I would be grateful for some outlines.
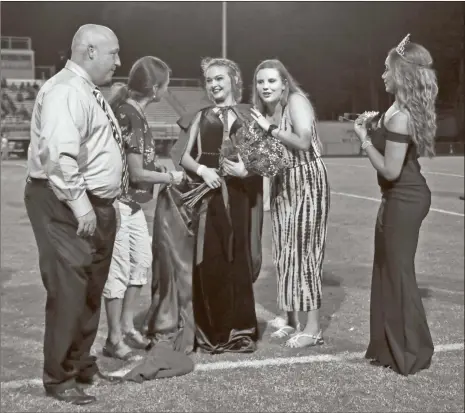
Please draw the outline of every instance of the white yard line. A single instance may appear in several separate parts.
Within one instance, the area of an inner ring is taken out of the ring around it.
[[[304,364],[309,364],[317,362],[344,362],[352,360],[364,359],[365,352],[343,352],[345,353],[331,354],[325,354],[294,357],[271,358],[258,360],[228,361],[200,364],[196,365],[195,371],[229,370],[239,368],[258,368],[272,366]],[[446,352],[464,350],[464,343],[454,343],[454,344],[435,345],[435,352]]]
[[[449,173],[441,172],[427,171],[423,170],[422,173],[426,174],[447,176],[451,177],[464,178],[464,175]]]
[[[431,171],[427,171],[429,170],[422,169],[422,173],[427,174],[443,176],[455,177],[460,178],[464,178],[464,175],[447,172]],[[323,161],[328,165],[332,165],[344,167],[366,168],[372,168],[372,166],[370,165],[350,164],[327,161]]]
[[[294,357],[285,357],[231,361],[223,361],[208,363],[201,363],[195,365],[195,372],[212,371],[225,371],[235,369],[260,368],[272,366],[286,366],[303,364],[322,363],[342,363],[354,360],[363,360],[365,352],[344,352],[335,354],[323,354]],[[31,379],[13,380],[0,383],[2,390],[10,391],[24,387],[42,387],[42,380],[39,378],[29,378]],[[435,353],[459,351],[464,349],[464,343],[452,343],[450,344],[441,344],[435,346]],[[111,372],[106,373],[113,376],[121,377],[128,373],[134,366],[138,364],[143,357],[139,355],[132,360],[130,365],[118,370]],[[256,312],[259,319],[263,319],[268,323],[277,316],[257,303],[256,306]]]
[[[343,352],[345,353],[312,355],[296,357],[285,357],[261,359],[236,361],[224,361],[208,363],[200,363],[195,366],[195,372],[212,371],[223,371],[242,368],[242,369],[253,368],[261,368],[273,366],[286,366],[303,364],[322,363],[342,363],[355,360],[363,360],[366,352]],[[38,378],[15,380],[1,383],[1,390],[14,390],[23,387],[33,387],[42,386],[42,380]],[[441,344],[435,346],[435,353],[451,352],[464,350],[464,343],[452,343],[450,344]],[[112,376],[123,376],[130,371],[131,368],[124,368],[111,373]]]
[[[380,203],[380,199],[354,194],[342,192],[339,192],[331,191],[331,194],[343,196],[360,199],[368,200]],[[435,208],[430,208],[430,211],[436,212],[448,215],[464,217],[464,214],[462,213]]]

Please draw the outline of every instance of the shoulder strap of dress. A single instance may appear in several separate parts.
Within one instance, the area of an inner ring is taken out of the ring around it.
[[[292,128],[292,123],[289,110],[289,105],[287,104],[283,106],[282,110],[281,119],[281,123],[280,127],[285,127],[288,123]]]

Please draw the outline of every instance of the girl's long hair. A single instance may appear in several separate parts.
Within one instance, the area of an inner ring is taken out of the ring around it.
[[[113,111],[129,98],[131,98],[137,101],[143,98],[152,97],[154,93],[153,86],[161,87],[168,81],[170,73],[170,69],[166,63],[160,59],[152,56],[144,56],[136,61],[133,65],[129,73],[128,81],[127,85],[120,82],[116,83],[112,86],[110,95],[108,100]]]
[[[257,75],[260,70],[265,69],[273,69],[277,70],[285,87],[285,89],[282,94],[281,101],[281,106],[284,107],[288,104],[289,96],[295,93],[302,95],[308,102],[313,114],[314,124],[312,125],[313,133],[312,141],[316,143],[320,152],[322,149],[322,144],[316,129],[316,117],[314,108],[307,94],[303,91],[282,62],[276,59],[270,59],[261,62],[255,70],[253,78],[252,103],[254,107],[258,109],[260,113],[265,114],[265,107],[263,102],[259,95],[257,88]]]
[[[415,144],[420,155],[425,155],[431,158],[435,155],[435,138],[437,129],[435,104],[438,92],[438,86],[436,74],[432,67],[433,61],[431,55],[427,49],[420,45],[415,43],[409,43],[404,46],[403,56],[393,49],[389,52],[388,59],[392,72],[395,85],[395,94],[396,100],[401,109],[405,109],[410,114],[409,128],[409,132]]]

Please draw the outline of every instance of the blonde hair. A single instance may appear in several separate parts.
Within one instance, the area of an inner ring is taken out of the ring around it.
[[[415,43],[407,43],[404,47],[403,55],[400,55],[394,48],[389,52],[388,59],[392,72],[395,85],[395,96],[400,108],[406,110],[409,114],[409,132],[415,145],[420,155],[426,155],[431,158],[435,155],[435,138],[437,129],[435,104],[438,92],[438,86],[436,74],[432,67],[433,61],[431,55],[427,49],[420,45]]]
[[[204,79],[206,76],[206,72],[213,66],[217,66],[226,67],[231,81],[232,92],[236,103],[240,103],[242,99],[242,94],[243,82],[241,72],[238,65],[234,62],[228,59],[224,58],[212,58],[208,57],[201,60],[201,66],[203,73]],[[214,100],[209,91],[207,89],[207,95],[212,102]]]
[[[322,151],[322,144],[317,132],[316,125],[316,117],[314,108],[308,96],[299,86],[296,80],[292,76],[282,62],[276,59],[270,59],[261,62],[255,70],[253,78],[252,103],[254,107],[256,107],[263,115],[265,112],[265,106],[259,95],[257,88],[257,75],[260,70],[265,69],[273,69],[277,70],[285,87],[280,102],[282,107],[285,107],[288,103],[290,96],[295,93],[302,95],[308,102],[313,114],[314,119],[314,123],[312,126],[314,137],[313,137],[316,141],[319,151]]]

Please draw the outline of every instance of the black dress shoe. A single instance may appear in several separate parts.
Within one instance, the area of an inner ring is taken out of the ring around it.
[[[90,377],[80,377],[76,378],[76,382],[80,384],[86,385],[103,386],[103,385],[118,384],[123,382],[123,379],[120,377],[104,375],[103,373],[99,372],[97,372],[94,376]]]
[[[85,405],[96,402],[96,397],[87,394],[81,389],[77,387],[73,387],[59,391],[55,390],[46,390],[47,396],[52,397],[58,400],[76,405]]]

